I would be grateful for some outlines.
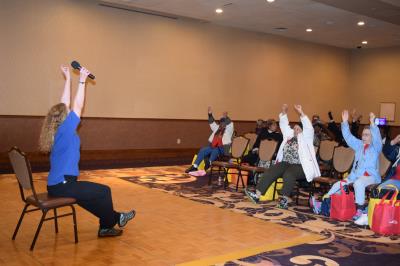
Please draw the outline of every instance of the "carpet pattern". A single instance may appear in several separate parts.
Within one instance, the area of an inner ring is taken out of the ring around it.
[[[323,240],[293,247],[264,253],[234,261],[224,262],[217,265],[358,265],[362,264],[375,265],[398,265],[400,258],[400,236],[379,236],[367,228],[360,227],[351,222],[345,222],[333,221],[326,217],[313,214],[307,205],[307,194],[303,192],[298,206],[291,202],[288,210],[284,210],[275,208],[275,202],[266,202],[256,205],[249,201],[241,191],[237,192],[232,188],[224,190],[222,186],[218,184],[215,177],[212,186],[207,185],[208,177],[193,177],[182,173],[185,167],[171,167],[167,168],[154,169],[154,172],[142,172],[142,174],[128,177],[120,177],[124,180],[186,198],[204,204],[208,204],[217,207],[230,210],[260,219],[290,227],[298,228],[305,231],[317,233],[324,236]]]

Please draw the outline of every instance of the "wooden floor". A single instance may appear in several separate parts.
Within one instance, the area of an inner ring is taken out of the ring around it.
[[[112,187],[114,203],[116,210],[127,210],[134,208],[137,212],[137,217],[129,223],[122,236],[117,238],[97,239],[98,222],[95,217],[78,207],[78,220],[79,244],[73,244],[72,217],[61,218],[60,223],[60,232],[55,236],[53,222],[45,222],[34,251],[30,253],[29,249],[39,218],[40,213],[30,213],[25,217],[15,242],[10,239],[23,206],[14,176],[0,176],[0,208],[2,212],[0,220],[0,265],[122,265],[174,265],[184,263],[195,265],[207,265],[247,256],[262,252],[317,240],[319,236],[306,233],[302,231],[274,224],[233,212],[202,204],[152,189],[145,188],[116,178],[94,178],[90,180],[106,184]],[[45,190],[45,181],[39,180],[35,182],[41,190]]]

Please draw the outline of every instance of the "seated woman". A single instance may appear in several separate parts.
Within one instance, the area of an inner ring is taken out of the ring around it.
[[[280,127],[283,134],[283,140],[276,158],[277,163],[265,171],[256,187],[256,192],[254,193],[246,189],[245,190],[246,195],[255,203],[258,203],[260,196],[264,195],[273,182],[282,177],[284,182],[282,190],[280,192],[281,196],[278,200],[278,208],[287,209],[289,201],[291,201],[290,196],[296,183],[296,179],[302,179],[306,178],[309,183],[314,178],[320,176],[320,172],[313,144],[314,134],[314,130],[310,120],[304,113],[300,105],[295,105],[295,110],[300,114],[301,124],[297,124],[291,129],[287,115],[288,106],[285,103],[282,108],[282,112],[279,116],[280,118]]]
[[[50,152],[50,170],[47,183],[47,189],[50,196],[61,197],[71,197],[77,199],[77,204],[99,218],[99,224],[98,237],[118,236],[122,234],[122,230],[113,227],[117,224],[122,229],[135,215],[135,210],[125,213],[119,213],[114,210],[113,205],[110,188],[104,185],[85,181],[76,181],[79,174],[79,170],[78,166],[80,157],[80,139],[76,131],[80,121],[80,117],[85,101],[85,86],[86,80],[90,72],[82,67],[80,71],[80,79],[72,110],[70,110],[70,103],[71,85],[70,72],[68,67],[61,67],[66,79],[62,97],[60,103],[52,107],[45,118],[42,129],[39,142],[39,150],[46,152]]]
[[[205,160],[205,171],[208,169],[212,162],[216,160],[219,156],[224,154],[228,156],[229,152],[230,146],[232,142],[232,138],[234,130],[234,126],[233,123],[227,115],[227,111],[223,113],[223,117],[219,120],[219,124],[216,123],[212,113],[211,107],[208,107],[208,119],[210,127],[212,132],[208,140],[209,141],[209,145],[205,147],[201,148],[193,165],[184,171],[187,173],[198,171],[198,167],[203,160]],[[204,171],[201,175],[205,175]]]
[[[370,113],[370,126],[366,126],[363,130],[362,135],[362,140],[358,139],[351,134],[348,121],[349,117],[348,111],[344,110],[342,114],[342,119],[341,130],[347,145],[355,151],[355,158],[351,172],[347,178],[343,180],[347,184],[353,183],[355,194],[355,201],[357,208],[357,212],[353,219],[355,220],[359,219],[365,210],[366,205],[365,202],[365,189],[368,185],[380,183],[381,179],[379,172],[379,156],[382,149],[382,141],[378,127],[374,124],[375,117],[374,113]],[[340,192],[340,181],[337,181],[331,188],[327,194],[327,196]]]
[[[262,129],[258,135],[251,152],[245,156],[244,157],[242,161],[244,163],[249,163],[249,164],[254,166],[258,162],[259,158],[258,152],[261,141],[266,139],[270,140],[274,140],[278,143],[277,148],[278,150],[278,148],[281,143],[283,139],[282,133],[278,132],[278,127],[277,122],[273,119],[269,119],[266,123],[267,127]]]

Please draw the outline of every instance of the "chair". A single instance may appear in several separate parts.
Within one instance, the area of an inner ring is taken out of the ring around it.
[[[353,163],[355,154],[351,148],[341,147],[335,147],[332,160],[334,172],[338,177],[349,171]],[[330,176],[325,176],[314,178],[312,182],[312,191],[309,193],[314,193],[316,189],[316,184],[319,184],[321,188],[324,187],[326,188],[329,187],[340,179],[338,178],[333,178],[331,172]]]
[[[229,162],[221,161],[215,161],[211,163],[211,167],[208,184],[211,185],[212,181],[212,177],[213,169],[214,167],[218,167],[218,171],[219,175],[220,173],[223,168],[224,176],[224,188],[226,188],[228,181],[227,177],[229,169],[239,169],[239,176],[237,180],[236,192],[238,189],[239,180],[240,178],[243,186],[244,187],[245,187],[243,179],[240,172],[239,165],[247,147],[250,140],[242,136],[238,136],[240,137],[235,137],[232,142],[231,151],[231,158]],[[236,163],[232,163],[231,160],[232,161],[236,160]]]
[[[276,149],[278,143],[276,141],[272,140],[265,139],[260,142],[259,153],[259,159],[260,161],[264,161],[266,162],[271,161]],[[251,171],[257,174],[257,175],[264,172],[266,168],[262,167],[255,166],[241,165],[239,167],[241,171]]]
[[[76,215],[75,209],[73,205],[77,201],[73,198],[52,197],[45,193],[37,193],[34,186],[31,169],[29,161],[24,153],[20,151],[17,147],[13,147],[8,153],[11,164],[18,181],[20,193],[22,200],[25,204],[12,238],[14,241],[25,214],[31,212],[40,210],[42,212],[42,216],[38,226],[33,240],[30,247],[31,252],[33,250],[41,228],[44,221],[54,220],[55,228],[55,233],[58,233],[58,218],[73,215],[74,231],[75,243],[78,243]],[[57,208],[68,206],[72,208],[72,212],[61,215],[57,215]],[[45,218],[49,210],[54,210],[54,216],[49,218]],[[25,198],[25,191],[31,194]],[[35,207],[28,210],[29,205]]]
[[[244,137],[248,139],[249,139],[248,148],[249,152],[250,151],[252,150],[255,143],[257,139],[258,135],[255,133],[250,132],[245,134],[244,133]]]
[[[382,152],[381,152],[379,156],[379,172],[382,179],[384,179],[392,163],[388,160]],[[366,188],[366,197],[368,200],[372,191],[372,190],[379,186],[379,184],[371,184],[373,185],[368,185]]]
[[[322,162],[320,166],[321,172],[325,172],[330,173],[332,169],[332,162],[334,150],[338,145],[338,143],[334,141],[328,140],[324,140],[320,142],[320,146],[318,150],[319,157]]]

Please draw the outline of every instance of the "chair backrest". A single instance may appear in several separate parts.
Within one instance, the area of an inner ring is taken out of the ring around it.
[[[278,144],[276,141],[272,140],[265,139],[260,142],[259,152],[259,156],[260,160],[265,161],[270,161],[272,158],[276,150],[277,144]]]
[[[337,148],[338,144],[338,143],[334,141],[328,140],[324,140],[320,142],[319,152],[319,156],[321,160],[326,161],[331,161],[333,157],[333,154],[336,146]]]
[[[337,147],[334,149],[333,160],[333,166],[335,170],[339,173],[343,173],[349,171],[353,163],[355,154],[353,150],[351,148],[341,147]]]
[[[257,135],[258,136],[256,133],[252,133],[250,132],[245,134],[244,133],[244,137],[248,139],[249,139],[249,143],[248,144],[249,150],[252,150],[255,143],[257,139]]]
[[[243,155],[250,140],[242,136],[238,136],[240,137],[235,137],[232,142],[231,151],[231,156],[234,158],[241,158]]]
[[[30,190],[36,199],[36,194],[33,186],[33,182],[31,169],[30,164],[25,154],[18,149],[17,147],[13,147],[8,153],[9,158],[13,169],[18,181],[20,187],[21,195],[22,199],[25,201],[24,193],[22,189],[26,190]]]
[[[391,161],[390,161],[385,157],[383,153],[380,153],[379,160],[379,170],[381,177],[384,177],[388,171],[391,165]]]

